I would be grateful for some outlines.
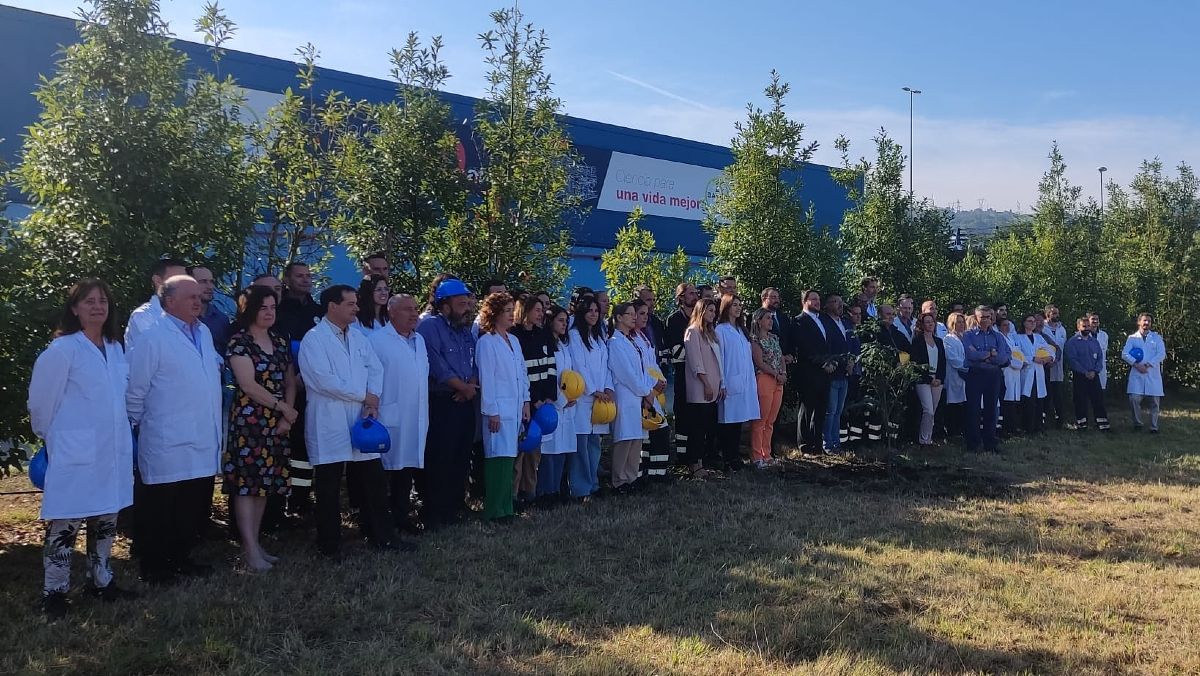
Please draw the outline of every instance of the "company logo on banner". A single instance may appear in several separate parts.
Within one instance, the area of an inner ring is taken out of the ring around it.
[[[711,197],[715,182],[723,170],[621,153],[612,152],[597,205],[599,209],[628,213],[639,205],[647,215],[652,215],[699,221],[704,219],[704,204]]]

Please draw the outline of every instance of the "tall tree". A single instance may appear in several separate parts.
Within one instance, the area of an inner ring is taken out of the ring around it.
[[[256,135],[258,156],[256,167],[259,204],[265,224],[246,246],[246,265],[251,271],[277,274],[288,261],[301,261],[319,270],[329,261],[335,240],[334,231],[353,216],[344,201],[345,191],[342,187],[352,169],[346,167],[356,156],[345,150],[357,140],[362,108],[334,89],[319,97],[317,89],[319,51],[310,43],[295,50],[301,62],[297,74],[297,89],[287,88],[281,100],[267,111]]]
[[[156,0],[92,0],[80,23],[81,42],[65,48],[54,76],[43,80],[34,94],[43,110],[28,130],[15,184],[34,202],[35,210],[12,232],[21,278],[4,292],[4,304],[16,308],[0,348],[6,388],[20,392],[27,380],[32,355],[46,343],[65,289],[80,276],[101,276],[113,286],[112,312],[126,313],[150,293],[147,271],[163,253],[207,263],[219,276],[240,269],[244,243],[256,220],[254,185],[248,173],[247,126],[238,118],[239,99],[232,83],[203,72],[189,81],[185,55],[173,48]],[[1,415],[10,425],[25,407],[6,401]]]
[[[517,8],[492,11],[493,28],[479,36],[489,70],[487,95],[479,104],[475,120],[475,137],[481,145],[481,195],[472,205],[468,218],[452,220],[431,249],[431,262],[437,269],[454,272],[474,285],[492,277],[528,289],[561,289],[569,271],[566,260],[570,245],[570,224],[582,216],[582,198],[568,187],[571,173],[580,161],[558,119],[561,101],[553,95],[552,81],[544,66],[549,45],[545,32],[526,22]]]
[[[618,230],[615,247],[606,251],[601,255],[601,267],[606,279],[606,287],[616,300],[632,299],[637,288],[644,285],[650,287],[657,299],[673,298],[676,285],[690,278],[691,262],[681,246],[673,254],[655,253],[656,243],[652,232],[639,226],[643,215],[639,206],[630,215],[626,226]],[[659,310],[665,312],[670,306],[665,302],[658,306]]]
[[[806,143],[803,137],[804,125],[788,116],[785,101],[791,87],[773,70],[764,93],[770,104],[767,110],[747,104],[747,119],[736,124],[737,135],[731,141],[734,161],[716,182],[713,196],[707,205],[704,227],[713,237],[710,246],[711,266],[718,274],[734,274],[743,288],[755,290],[770,286],[779,287],[785,299],[798,303],[803,289],[812,287],[829,288],[837,278],[838,258],[834,242],[825,229],[814,229],[811,206],[801,199],[800,172],[817,148],[817,142]]]
[[[366,131],[360,138],[347,140],[346,180],[340,184],[345,204],[354,212],[354,217],[341,222],[338,233],[353,255],[361,256],[381,250],[387,253],[393,269],[393,280],[395,288],[416,294],[425,288],[436,273],[429,261],[430,243],[451,219],[461,221],[465,216],[468,185],[458,165],[459,140],[452,127],[450,108],[435,91],[449,78],[449,71],[439,57],[442,41],[436,36],[427,47],[422,45],[416,32],[409,34],[404,48],[391,51],[392,75],[399,85],[397,101],[365,105]]]
[[[849,141],[843,136],[834,143],[842,155],[842,166],[834,176],[848,191],[854,206],[844,214],[840,232],[841,245],[846,257],[843,278],[847,289],[857,290],[859,281],[866,276],[879,277],[889,296],[901,293],[932,295],[943,290],[950,265],[948,250],[950,214],[925,199],[918,201],[903,186],[905,162],[903,148],[882,129],[874,138],[876,160],[872,163],[863,158],[854,163],[849,160]]]

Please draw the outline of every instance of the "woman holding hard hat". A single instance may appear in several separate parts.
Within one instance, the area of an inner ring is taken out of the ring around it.
[[[514,463],[517,455],[522,423],[530,420],[529,381],[519,341],[509,333],[514,323],[512,297],[500,291],[484,298],[479,314],[480,334],[476,349],[476,360],[479,372],[484,456],[484,519],[508,519],[514,516],[513,493]]]
[[[666,422],[666,399],[663,388],[651,400],[652,408],[647,410],[643,422],[644,433],[641,454],[642,472],[647,479],[654,481],[665,481],[670,479],[668,474],[670,458],[671,431]],[[638,314],[633,337],[634,342],[642,349],[643,364],[648,374],[657,381],[667,382],[659,367],[654,343],[646,332],[651,322],[652,315],[650,305],[642,300],[633,300],[632,304]]]
[[[574,371],[568,347],[568,312],[560,306],[551,305],[544,318],[545,331],[552,349],[557,373],[556,383],[557,396],[554,404],[558,421],[553,433],[543,436],[540,463],[538,469],[536,494],[539,502],[553,504],[559,501],[561,485],[568,459],[576,452],[577,442],[575,413],[577,409],[576,400],[582,390],[568,392],[566,380],[572,380],[571,386],[575,387],[580,376]]]
[[[1045,366],[1054,362],[1054,352],[1050,345],[1037,329],[1037,317],[1031,313],[1023,317],[1021,331],[1015,335],[1012,341],[1014,356],[1012,361],[1017,361],[1017,351],[1029,367],[1022,371],[1021,388],[1021,410],[1022,426],[1027,434],[1041,433],[1043,401],[1047,395],[1047,384]]]
[[[652,408],[653,397],[665,389],[665,383],[656,380],[647,373],[644,361],[644,349],[634,334],[637,321],[637,309],[630,303],[618,303],[613,310],[613,323],[608,346],[609,364],[617,408],[616,420],[613,425],[612,484],[619,494],[627,493],[639,476],[642,441],[645,435],[642,424],[644,408]]]
[[[575,415],[577,438],[577,451],[568,464],[569,483],[572,497],[585,500],[599,490],[598,470],[600,457],[600,438],[610,430],[608,411],[614,400],[612,378],[608,363],[609,355],[600,319],[600,307],[594,296],[586,295],[577,300],[573,326],[569,332],[570,360],[584,381],[584,394],[578,398]]]
[[[43,557],[44,575],[42,607],[53,620],[66,614],[73,549],[79,529],[87,521],[89,592],[108,602],[135,595],[115,585],[109,559],[116,528],[117,512],[132,503],[133,479],[132,439],[125,403],[129,369],[120,340],[121,335],[109,303],[112,294],[106,283],[98,279],[84,279],[72,286],[54,339],[36,361],[30,382],[28,403],[33,431],[45,441],[49,462],[45,478],[41,517],[47,524]]]

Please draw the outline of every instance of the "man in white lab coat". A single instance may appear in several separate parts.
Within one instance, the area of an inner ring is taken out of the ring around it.
[[[324,556],[339,557],[341,538],[341,514],[340,485],[344,470],[348,481],[356,484],[355,493],[361,501],[360,524],[372,546],[381,550],[397,549],[392,537],[394,528],[387,511],[385,474],[378,453],[361,453],[352,447],[350,429],[362,416],[378,416],[383,369],[366,335],[350,328],[356,319],[358,308],[356,290],[349,286],[335,285],[324,290],[319,298],[325,317],[305,335],[301,342],[298,363],[308,396],[305,414],[305,435],[309,458],[314,468],[318,549]]]
[[[1141,313],[1138,318],[1138,330],[1128,336],[1121,354],[1122,358],[1131,368],[1128,380],[1127,391],[1130,400],[1134,431],[1140,431],[1143,427],[1141,407],[1144,398],[1150,400],[1150,433],[1157,433],[1161,398],[1164,394],[1164,384],[1162,370],[1162,364],[1166,357],[1165,343],[1161,335],[1151,330],[1152,316],[1148,313]]]
[[[392,443],[390,452],[382,455],[382,462],[388,476],[393,520],[401,529],[416,529],[408,518],[412,509],[411,494],[414,485],[423,500],[425,485],[421,474],[429,425],[429,363],[424,338],[415,330],[420,315],[415,298],[407,294],[399,294],[390,298],[387,305],[389,324],[370,334],[370,341],[383,367],[382,391],[380,395],[379,421],[387,427]]]
[[[143,333],[157,322],[164,312],[158,295],[165,280],[172,277],[186,274],[186,263],[178,259],[170,258],[162,258],[156,262],[152,269],[151,278],[153,292],[149,300],[133,310],[130,315],[125,332],[125,348],[127,352],[131,349],[138,336]]]
[[[126,403],[130,421],[138,427],[138,466],[143,486],[135,497],[137,543],[143,578],[152,583],[171,583],[180,575],[208,575],[212,567],[193,562],[190,553],[210,512],[214,477],[219,471],[224,426],[222,412],[218,360],[208,328],[199,320],[202,309],[202,287],[192,278],[182,274],[167,278],[160,286],[159,298],[164,311],[159,320],[142,333],[129,353],[130,375]]]

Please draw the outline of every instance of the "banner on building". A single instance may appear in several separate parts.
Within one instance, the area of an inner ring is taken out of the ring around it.
[[[627,213],[640,206],[644,214],[697,221],[704,220],[704,203],[710,199],[715,186],[715,180],[721,175],[722,170],[612,151],[598,200],[597,209]]]

